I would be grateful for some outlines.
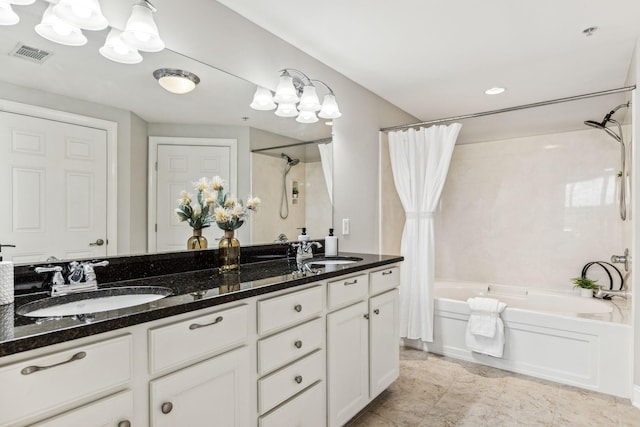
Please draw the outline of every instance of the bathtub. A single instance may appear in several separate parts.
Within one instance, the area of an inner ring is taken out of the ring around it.
[[[529,288],[472,282],[437,281],[435,287],[434,341],[430,344],[412,340],[404,340],[405,345],[456,358],[621,397],[630,398],[632,387],[632,337],[629,304],[624,300],[621,304],[590,298],[584,298],[569,292],[542,291]],[[465,332],[469,315],[467,299],[476,296],[492,297],[506,303],[507,307],[501,316],[505,325],[505,349],[502,359],[469,351],[465,345]]]

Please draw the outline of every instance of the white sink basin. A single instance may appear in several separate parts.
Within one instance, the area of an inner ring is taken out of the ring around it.
[[[164,298],[172,293],[171,289],[160,287],[122,287],[120,288],[110,288],[43,299],[23,305],[16,310],[18,314],[30,317],[57,317],[78,315],[96,313],[144,304]]]
[[[362,260],[362,258],[352,257],[329,257],[327,258],[314,258],[304,262],[307,264],[320,265],[337,265],[350,264],[355,263]]]

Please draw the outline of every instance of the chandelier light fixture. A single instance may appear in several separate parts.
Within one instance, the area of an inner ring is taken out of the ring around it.
[[[250,105],[253,109],[265,111],[274,110],[276,115],[282,117],[296,117],[296,121],[300,123],[314,123],[318,121],[318,117],[325,119],[333,119],[341,117],[333,90],[326,84],[319,80],[311,79],[304,73],[295,69],[287,68],[281,71],[281,75],[274,95],[269,89],[258,86]],[[330,92],[324,96],[322,104],[320,103],[314,83],[319,84]]]
[[[71,46],[84,46],[88,41],[82,30],[98,31],[109,27],[109,22],[102,12],[99,0],[46,0],[49,4],[43,15],[41,22],[35,26],[35,30],[40,36],[56,43]],[[138,50],[149,52],[159,52],[166,46],[160,37],[153,15],[157,10],[148,0],[136,0],[124,31],[111,27],[104,44],[99,50],[100,54],[110,60],[125,64],[137,64],[143,60]],[[33,4],[37,0],[0,0],[0,25],[16,25],[19,21],[19,15],[12,9],[12,5],[24,6]]]

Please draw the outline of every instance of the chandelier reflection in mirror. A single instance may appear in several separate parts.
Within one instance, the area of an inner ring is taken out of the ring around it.
[[[40,24],[36,25],[35,30],[40,36],[56,43],[71,46],[81,46],[87,44],[87,39],[82,30],[96,31],[106,29],[109,25],[108,20],[103,14],[98,0],[46,0],[48,6],[44,13]],[[139,0],[133,6],[132,11],[123,31],[112,28],[106,38],[104,46],[99,49],[100,54],[106,58],[116,62],[127,64],[135,64],[141,62],[143,58],[138,51],[155,52],[161,51],[165,47],[153,18],[153,14],[157,9],[147,0]],[[12,9],[11,5],[24,6],[33,4],[37,0],[0,0],[0,25],[16,25],[19,21],[19,15]]]
[[[318,121],[318,117],[325,119],[333,119],[341,117],[333,90],[326,84],[319,80],[311,79],[304,73],[295,69],[287,68],[281,71],[281,75],[274,96],[268,88],[258,86],[254,95],[253,101],[250,105],[253,109],[266,111],[275,109],[275,115],[282,117],[296,117],[296,121],[300,123],[314,123]],[[323,86],[329,93],[324,96],[322,104],[320,104],[314,83]]]

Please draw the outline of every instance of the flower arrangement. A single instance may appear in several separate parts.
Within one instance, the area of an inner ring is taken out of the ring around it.
[[[192,184],[197,192],[195,202],[193,196],[185,191],[181,191],[178,206],[175,211],[180,221],[186,221],[196,230],[211,226],[211,221],[215,221],[219,228],[226,231],[232,231],[242,226],[250,210],[256,212],[261,200],[257,197],[249,197],[245,206],[241,199],[237,199],[234,195],[224,192],[224,180],[220,176],[215,176],[209,181],[205,176]]]

